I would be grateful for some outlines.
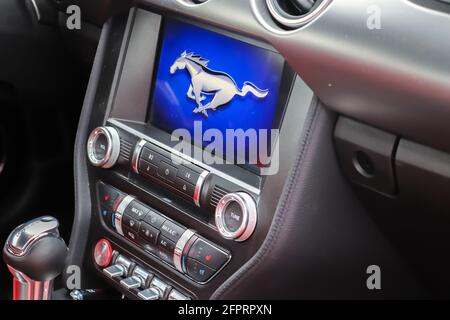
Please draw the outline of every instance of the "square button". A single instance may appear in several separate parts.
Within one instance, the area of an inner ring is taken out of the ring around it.
[[[142,222],[139,229],[139,234],[140,238],[144,240],[146,242],[153,245],[156,244],[157,239],[160,232],[160,231],[156,229],[148,224],[144,222]]]

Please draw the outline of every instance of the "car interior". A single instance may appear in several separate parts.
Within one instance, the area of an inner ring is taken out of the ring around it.
[[[0,238],[4,257],[0,264],[0,300],[170,300],[449,299],[450,255],[450,145],[450,0],[1,0],[0,7]]]

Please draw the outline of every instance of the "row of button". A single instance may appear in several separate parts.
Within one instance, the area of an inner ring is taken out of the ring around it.
[[[180,225],[174,222],[158,212],[133,198],[122,193],[116,189],[100,182],[99,187],[99,194],[100,198],[105,196],[105,192],[109,195],[119,192],[119,196],[117,196],[119,203],[112,204],[112,208],[116,208],[111,214],[114,218],[110,218],[109,214],[106,215],[105,222],[123,236],[174,267],[179,271],[186,274],[193,279],[199,282],[206,282],[228,261],[230,257],[229,253],[224,250],[219,248],[208,241],[198,236],[195,232]],[[112,219],[115,223],[110,223]],[[110,188],[115,190],[108,191]]]
[[[126,195],[114,188],[103,183],[98,183],[98,199],[100,210],[101,215],[108,226],[115,228],[114,221],[114,213],[117,209],[117,207],[120,202]]]
[[[187,229],[173,222],[136,200],[132,200],[125,209],[122,219],[122,227],[124,236],[143,247],[147,251],[156,255],[165,262],[175,266],[175,249],[178,242]],[[199,282],[205,282],[217,272],[228,259],[228,254],[212,245],[206,241],[196,236],[190,240],[191,245],[186,256],[181,262],[180,270]],[[186,250],[183,247],[181,251]]]
[[[113,255],[115,256],[112,264],[103,269],[103,273],[110,278],[119,282],[120,286],[136,295],[143,300],[157,300],[161,299],[174,300],[190,300],[190,298],[170,286],[151,272],[145,269],[128,259],[124,256],[115,251]]]
[[[176,244],[187,228],[182,227],[168,219],[136,200],[132,200],[126,207],[123,213],[121,223],[124,236],[141,246],[146,250],[156,255],[164,261],[174,266],[174,262],[173,258]]]
[[[199,166],[194,169],[172,161],[171,155],[166,151],[142,140],[136,146],[133,156],[132,165],[135,172],[140,174],[144,177],[154,179],[177,190],[183,195],[193,200],[196,205],[199,206],[199,198],[201,189],[204,179],[209,172],[203,171]],[[190,167],[195,167],[192,163]]]

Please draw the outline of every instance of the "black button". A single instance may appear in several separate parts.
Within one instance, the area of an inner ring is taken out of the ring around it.
[[[177,168],[163,161],[161,161],[158,167],[157,173],[159,174],[157,175],[169,181],[174,182],[175,180],[176,175],[177,171]]]
[[[116,189],[103,183],[99,183],[98,185],[99,193],[99,201],[100,205],[112,210],[114,210],[118,201],[121,197],[122,193]]]
[[[139,230],[139,221],[136,220],[127,215],[123,215],[122,220],[122,226],[124,226],[133,231],[138,232]]]
[[[194,195],[195,190],[195,186],[179,178],[176,178],[175,183],[176,188],[180,191],[185,194],[189,197],[192,198]]]
[[[152,210],[151,209],[143,220],[152,226],[157,229],[160,229],[161,225],[167,220],[164,217]]]
[[[228,231],[233,232],[237,231],[242,224],[243,222],[243,212],[241,206],[236,202],[234,201],[227,205],[225,209],[224,216],[224,222],[225,226]]]
[[[138,169],[139,173],[150,176],[155,176],[156,174],[157,168],[156,166],[145,161],[141,159],[139,160]]]
[[[200,238],[198,238],[191,247],[188,253],[188,257],[192,258],[198,261],[211,268],[216,270],[220,269],[223,265],[228,259],[228,254],[219,249],[206,241]]]
[[[129,239],[134,242],[137,242],[137,239],[138,237],[136,232],[126,227],[123,227],[122,229],[125,237]]]
[[[139,202],[135,200],[133,200],[126,208],[124,212],[124,214],[129,216],[137,220],[143,220],[146,216],[150,210],[150,208]]]
[[[114,227],[114,212],[111,210],[103,206],[101,206],[100,211],[102,217],[106,224],[110,227]]]
[[[162,225],[160,229],[161,231],[161,235],[165,236],[166,237],[170,240],[176,243],[184,232],[185,230],[186,229],[174,223],[169,220],[166,220]]]
[[[175,249],[175,243],[174,243],[168,239],[162,236],[160,236],[157,244],[159,248],[164,250],[171,254],[173,254]]]
[[[141,152],[140,160],[141,159],[142,159],[156,166],[158,166],[160,162],[164,157],[157,152],[153,150],[146,147],[144,147]]]
[[[182,179],[194,185],[196,184],[199,177],[199,174],[183,166],[180,166],[178,169],[177,176]]]
[[[164,249],[158,248],[157,247],[156,254],[157,256],[164,261],[170,263],[172,266],[173,264],[173,254],[170,253]]]
[[[155,245],[153,244],[151,245],[147,243],[143,243],[144,239],[143,241],[142,238],[138,238],[140,239],[139,243],[144,249],[146,251],[153,254],[157,255],[157,251]]]
[[[160,231],[154,228],[148,224],[144,222],[141,222],[139,230],[139,236],[146,242],[150,244],[156,244],[156,241],[160,232]]]
[[[194,279],[200,282],[204,282],[214,275],[215,271],[215,270],[212,269],[195,260],[191,258],[187,258],[186,267],[187,274]]]

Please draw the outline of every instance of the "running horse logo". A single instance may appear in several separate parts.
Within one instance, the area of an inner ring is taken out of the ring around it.
[[[259,98],[265,98],[269,92],[268,90],[262,90],[252,83],[248,81],[244,82],[242,89],[239,89],[236,83],[232,77],[226,73],[213,70],[208,68],[208,61],[200,56],[193,53],[187,53],[185,50],[175,61],[170,68],[170,73],[173,74],[178,70],[188,69],[191,79],[191,83],[187,92],[187,97],[196,101],[197,107],[192,111],[195,113],[201,113],[208,117],[207,110],[215,110],[231,101],[236,95],[241,96],[246,96],[248,92]],[[205,105],[201,103],[206,99],[205,95],[214,95],[211,101]]]

